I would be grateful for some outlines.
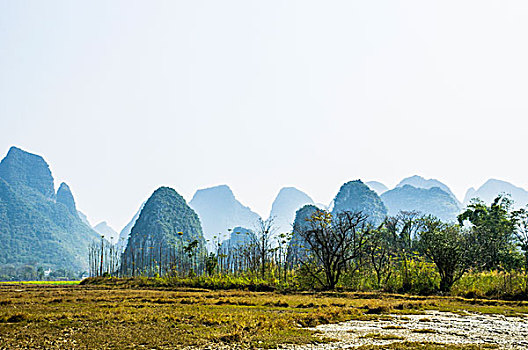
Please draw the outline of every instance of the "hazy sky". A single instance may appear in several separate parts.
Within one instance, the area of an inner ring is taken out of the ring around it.
[[[266,217],[281,186],[296,186],[319,202],[328,203],[346,180],[379,180],[392,187],[404,177],[415,174],[438,179],[448,184],[461,200],[469,186],[480,186],[488,177],[500,178],[528,188],[526,157],[528,125],[528,1],[485,0],[463,1],[372,1],[248,1],[37,1],[0,0],[0,153],[4,156],[11,144],[46,157],[58,182],[66,181],[72,189],[79,208],[88,215],[93,224],[106,219],[118,232],[130,219],[141,204],[159,185],[172,186],[189,201],[196,189],[227,183],[241,201]]]

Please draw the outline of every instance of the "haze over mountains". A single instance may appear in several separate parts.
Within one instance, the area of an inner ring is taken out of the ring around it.
[[[391,216],[397,215],[400,211],[417,211],[426,214],[430,214],[437,217],[442,220],[451,222],[455,221],[457,216],[462,210],[457,201],[447,192],[438,187],[434,187],[427,189],[414,187],[410,185],[406,185],[387,191],[380,196],[388,209],[388,214]]]
[[[53,177],[47,162],[40,156],[12,147],[0,164],[0,247],[0,265],[29,265],[55,268],[65,268],[77,271],[86,270],[89,244],[100,241],[101,235],[113,243],[117,243],[119,251],[125,252],[129,238],[135,232],[135,241],[144,230],[166,241],[173,233],[155,225],[165,225],[170,222],[179,227],[187,227],[193,232],[191,236],[202,244],[209,240],[209,249],[213,246],[214,236],[221,235],[219,242],[226,240],[227,246],[252,236],[260,216],[238,200],[229,186],[223,185],[197,190],[189,204],[175,190],[168,188],[159,188],[147,213],[143,214],[146,204],[139,205],[139,209],[119,234],[104,221],[92,228],[86,216],[77,209],[75,198],[70,187],[62,182],[56,192]],[[425,179],[419,176],[412,176],[402,180],[393,190],[376,181],[363,182],[359,180],[350,181],[342,185],[334,199],[331,211],[335,213],[345,210],[360,210],[368,214],[373,222],[380,223],[386,215],[395,215],[400,211],[415,211],[436,216],[445,221],[454,221],[471,198],[478,197],[488,203],[500,193],[510,194],[517,207],[525,206],[528,202],[528,191],[504,181],[491,179],[477,189],[469,188],[462,206],[447,185],[435,179]],[[304,213],[315,210],[314,200],[307,194],[293,187],[284,187],[278,193],[272,205],[270,216],[274,218],[274,225],[276,233],[291,232],[300,209],[305,208]],[[233,236],[233,229],[247,233],[242,236]],[[168,208],[172,203],[178,206],[178,211]]]
[[[227,237],[229,230],[237,226],[252,228],[257,224],[260,216],[249,208],[240,203],[235,197],[231,189],[226,185],[197,190],[189,204],[197,213],[201,222],[205,239],[212,243],[215,238],[222,235],[224,239]]]
[[[228,239],[225,240],[221,243],[219,248],[223,251],[226,251],[230,249],[238,249],[256,240],[256,236],[252,230],[246,228],[240,227],[236,227],[232,229],[232,230]]]
[[[273,223],[277,233],[286,233],[291,232],[293,223],[297,210],[307,204],[312,204],[315,202],[307,194],[293,187],[284,187],[279,192],[272,205],[272,208],[270,213],[270,217],[273,218]]]
[[[371,181],[364,183],[359,180],[349,182],[343,185],[333,201],[331,211],[336,212],[343,210],[361,210],[369,214],[376,222],[380,222],[385,215],[395,215],[400,211],[415,211],[436,216],[445,221],[454,221],[464,207],[454,195],[447,185],[435,179],[425,179],[419,176],[412,176],[402,180],[394,189],[389,190],[387,186],[377,181]],[[229,186],[221,185],[210,188],[198,190],[189,204],[199,214],[204,232],[204,237],[211,243],[207,246],[211,249],[213,240],[228,241],[235,227],[239,227],[239,230],[253,230],[260,216],[238,201]],[[274,224],[275,232],[292,232],[294,220],[297,210],[308,204],[314,204],[313,199],[303,192],[293,187],[285,187],[280,190],[272,205],[270,216],[274,218]],[[506,182],[501,182],[500,186],[496,186],[487,192],[497,194],[485,197],[486,202],[491,202],[495,195],[503,192],[514,193],[513,198],[523,198],[524,190],[517,188]],[[126,233],[130,231],[139,214],[139,211],[121,233],[121,241],[126,241]],[[321,205],[316,205],[321,209],[326,209]],[[483,191],[490,186],[483,186]],[[511,187],[518,191],[510,191]]]
[[[379,195],[380,195],[389,190],[389,188],[382,183],[377,181],[367,181],[369,182],[365,182],[365,183],[369,188],[373,190]]]
[[[118,238],[118,233],[111,227],[110,227],[106,221],[104,221],[94,226],[93,229],[107,240],[113,244],[117,243],[119,236]]]
[[[402,187],[406,185],[410,185],[416,188],[430,189],[435,187],[439,188],[450,195],[455,201],[459,202],[455,195],[454,195],[449,187],[441,182],[435,179],[426,179],[417,175],[415,175],[404,179],[395,187]]]
[[[466,206],[474,198],[479,198],[489,204],[499,193],[509,194],[514,201],[514,206],[518,208],[526,206],[528,203],[528,191],[507,182],[495,179],[491,179],[487,181],[480,187],[476,190],[473,188],[468,189],[463,202]]]
[[[117,246],[119,251],[122,252],[125,250],[131,231],[135,224],[145,204],[145,203],[146,202],[142,203],[139,209],[134,215],[130,221],[127,224],[120,232],[118,238]]]

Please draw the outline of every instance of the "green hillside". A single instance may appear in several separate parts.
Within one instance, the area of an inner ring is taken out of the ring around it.
[[[188,206],[184,198],[173,189],[168,187],[159,187],[152,195],[145,204],[131,231],[127,246],[124,253],[123,262],[123,268],[128,269],[133,267],[136,271],[144,272],[152,266],[154,260],[158,262],[161,260],[174,259],[174,263],[181,262],[182,255],[192,255],[193,263],[196,257],[205,254],[205,241],[198,216],[193,209]]]
[[[360,180],[353,181],[350,181],[342,185],[334,200],[333,214],[345,211],[357,212],[360,211],[369,216],[369,220],[374,223],[381,223],[387,215],[387,210],[383,202],[374,190],[372,190]]]
[[[53,187],[53,180],[49,167],[42,157],[28,153],[16,148],[12,148],[0,164],[0,248],[0,265],[13,265],[14,267],[24,265],[40,266],[44,268],[84,271],[88,269],[88,246],[95,240],[100,239],[98,235],[80,219],[75,211],[73,197],[68,199],[69,206],[56,202]],[[68,186],[64,185],[63,190]]]

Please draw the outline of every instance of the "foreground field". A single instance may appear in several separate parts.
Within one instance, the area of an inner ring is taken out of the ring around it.
[[[313,327],[352,320],[359,322],[357,327],[371,327],[411,319],[418,314],[424,323],[434,310],[462,315],[468,313],[493,314],[516,318],[522,321],[528,310],[528,303],[487,300],[467,300],[459,298],[422,297],[380,294],[336,293],[308,293],[286,294],[267,292],[188,290],[166,290],[111,288],[103,286],[51,285],[4,285],[0,286],[0,349],[129,349],[136,348],[159,349],[188,348],[271,348],[279,346],[293,347],[285,344],[309,344],[313,347],[337,340],[344,334],[349,333],[349,345],[362,345],[362,349],[390,348],[401,349],[480,349],[480,345],[443,345],[426,342],[426,338],[411,337],[402,332],[391,337],[388,331],[360,333],[354,337],[363,341],[353,342],[355,330],[346,325],[341,333]],[[383,343],[363,340],[381,338]]]

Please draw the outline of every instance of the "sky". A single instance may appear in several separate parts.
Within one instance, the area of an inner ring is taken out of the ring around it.
[[[57,187],[63,180],[70,185],[79,208],[95,224],[105,219],[118,232],[159,185],[171,186],[189,201],[197,189],[227,183],[241,202],[266,217],[281,186],[295,186],[310,195],[316,202],[329,203],[344,182],[357,179],[378,180],[391,187],[405,177],[416,174],[446,182],[461,200],[469,187],[479,187],[489,178],[500,178],[528,189],[526,157],[528,122],[528,2],[524,0],[410,1],[393,0],[345,1],[232,0],[218,1],[49,1],[1,0],[0,5],[0,153],[2,158],[13,145],[43,156],[50,165]]]

